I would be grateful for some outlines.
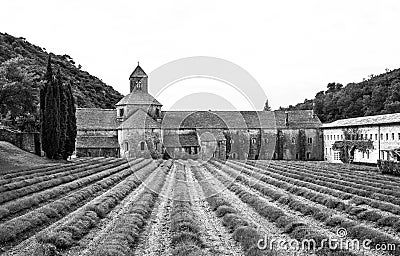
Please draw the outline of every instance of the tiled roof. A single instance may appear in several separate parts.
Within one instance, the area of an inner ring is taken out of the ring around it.
[[[143,110],[142,109],[138,109],[126,120],[118,127],[118,129],[139,128],[160,128],[160,124],[157,122],[151,117]]]
[[[331,123],[329,123],[323,124],[322,128],[346,127],[353,126],[365,126],[370,125],[385,124],[396,123],[400,123],[400,113],[393,113],[395,114],[390,114],[371,116],[359,117],[355,118],[343,119],[335,121]]]
[[[147,77],[147,75],[142,68],[138,65],[135,69],[130,76],[130,78],[133,77]]]
[[[163,119],[161,127],[166,129],[187,128],[218,128],[222,129],[226,128],[233,129],[269,128],[317,128],[321,126],[321,123],[318,117],[312,115],[312,111],[306,110],[301,110],[297,111],[288,111],[289,123],[287,127],[285,123],[286,115],[285,111],[162,111]]]
[[[150,105],[155,105],[162,106],[162,104],[158,102],[155,98],[146,92],[139,91],[135,91],[127,95],[116,104],[116,106],[125,105],[143,105],[141,104]]]
[[[116,110],[114,109],[110,109],[88,108],[77,108],[76,112],[77,126],[78,130],[90,130],[88,129],[104,130],[117,129]]]
[[[319,128],[323,125],[322,124],[318,117],[314,115],[312,110],[297,110],[293,111],[274,111],[275,114],[276,126],[280,128],[288,127],[289,128],[298,128],[302,129],[307,128]],[[287,112],[288,114],[288,118],[289,124],[287,127],[285,123],[286,113]]]
[[[214,130],[213,128],[213,130],[202,132],[204,133],[199,134],[201,142],[202,141],[222,141],[226,140],[226,139],[223,133],[219,130]]]
[[[199,146],[198,138],[197,137],[196,133],[190,133],[188,134],[182,134],[168,135],[164,135],[163,139],[163,143],[164,147],[168,148],[171,147],[184,147],[195,146]]]
[[[89,136],[77,136],[76,143],[76,148],[119,148],[118,139],[117,137]]]

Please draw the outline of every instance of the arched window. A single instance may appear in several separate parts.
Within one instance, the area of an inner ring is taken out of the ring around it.
[[[124,109],[122,108],[120,109],[119,110],[119,117],[123,117],[124,115]]]
[[[143,142],[140,142],[140,148],[143,152],[145,149],[145,142],[141,141]]]
[[[142,86],[141,81],[137,81],[136,84],[136,88],[140,90],[142,89]]]
[[[233,153],[231,154],[232,158],[233,159],[237,159],[237,153]]]
[[[252,144],[256,144],[256,139],[254,138],[252,138],[251,141]]]

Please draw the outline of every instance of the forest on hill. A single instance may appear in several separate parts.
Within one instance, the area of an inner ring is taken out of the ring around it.
[[[49,54],[45,49],[30,43],[24,38],[20,37],[18,38],[4,33],[0,33],[0,120],[12,120],[23,119],[27,117],[33,118],[37,120],[38,116],[39,93],[39,89],[43,82],[44,75],[46,71],[46,67]],[[62,76],[65,83],[72,82],[72,90],[78,107],[114,108],[114,106],[123,96],[111,87],[103,82],[98,78],[81,69],[80,65],[76,64],[72,58],[66,54],[62,55],[58,55],[52,54],[52,64],[54,70],[60,70]]]
[[[331,122],[340,119],[366,116],[395,113],[400,113],[400,69],[388,70],[384,73],[379,75],[370,75],[368,80],[357,83],[350,83],[345,86],[339,83],[328,83],[327,90],[318,92],[313,99],[306,99],[303,103],[299,103],[288,107],[281,107],[282,110],[298,110],[313,109],[322,122]]]

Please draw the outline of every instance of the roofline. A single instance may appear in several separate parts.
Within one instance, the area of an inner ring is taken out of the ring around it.
[[[331,123],[323,124],[321,127],[322,129],[335,128],[355,127],[366,126],[380,126],[390,124],[400,124],[400,122],[398,121],[394,121],[392,122],[386,122],[371,124],[362,124],[344,125],[339,125],[325,126],[331,124],[333,123]],[[346,119],[342,119],[340,120],[344,120]]]
[[[94,110],[109,111],[116,111],[116,109],[109,109],[95,108],[76,108],[76,110]]]

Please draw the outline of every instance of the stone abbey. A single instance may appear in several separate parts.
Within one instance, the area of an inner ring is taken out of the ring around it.
[[[169,157],[178,158],[207,159],[211,157],[222,159],[254,159],[323,160],[323,137],[321,128],[322,124],[312,110],[284,111],[163,111],[161,103],[148,93],[148,77],[142,68],[138,65],[129,77],[130,85],[130,93],[118,102],[115,109],[77,108],[77,117],[78,133],[76,147],[76,156],[142,157],[149,158]]]

